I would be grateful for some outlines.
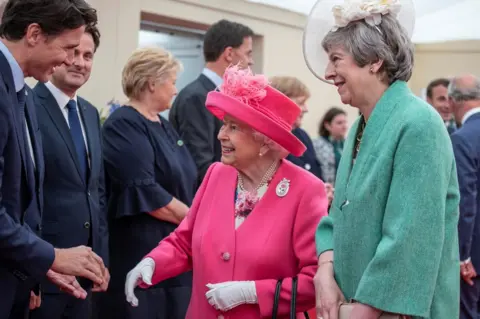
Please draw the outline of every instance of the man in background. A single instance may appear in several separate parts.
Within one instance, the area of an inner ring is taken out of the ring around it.
[[[36,107],[43,144],[45,167],[44,190],[44,206],[42,226],[43,230],[43,238],[56,247],[68,248],[82,245],[90,247],[107,263],[108,257],[108,238],[106,220],[104,176],[100,129],[100,118],[97,109],[89,102],[77,95],[78,91],[90,78],[95,53],[100,43],[100,34],[96,26],[88,25],[78,44],[74,51],[73,64],[58,66],[49,82],[37,84],[34,89]],[[60,291],[56,286],[46,283],[42,285],[42,302],[40,307],[31,313],[30,319],[56,319],[69,318],[86,319],[90,318],[92,294],[92,281],[80,280],[82,286],[88,294],[85,300],[75,298]],[[108,269],[103,286],[93,286],[93,291],[105,291],[108,285]]]
[[[199,186],[208,168],[212,163],[221,160],[221,148],[217,136],[223,123],[206,110],[205,103],[208,92],[215,90],[222,82],[222,78],[226,68],[231,64],[246,67],[253,65],[252,49],[253,31],[248,27],[238,23],[225,20],[220,20],[209,28],[205,35],[203,48],[206,65],[200,76],[194,81],[181,90],[175,100],[169,115],[169,120],[186,145],[194,159],[199,173],[198,182]]]
[[[448,98],[448,92],[449,80],[445,78],[436,79],[429,83],[426,90],[427,102],[435,108],[440,115],[444,121],[446,127],[449,134],[451,134],[455,131],[457,127],[454,119],[452,115],[452,112]]]
[[[477,274],[477,269],[480,269],[480,79],[470,74],[452,79],[448,91],[455,120],[460,128],[451,135],[456,162],[460,193],[459,241],[461,266],[461,292],[460,319],[475,319],[480,318],[480,279]]]

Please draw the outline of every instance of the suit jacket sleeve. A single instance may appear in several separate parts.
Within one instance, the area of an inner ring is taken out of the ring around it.
[[[216,142],[215,129],[215,119],[205,106],[205,98],[198,94],[194,94],[183,101],[184,105],[179,106],[179,110],[183,110],[179,116],[179,131],[196,164],[198,171],[198,179],[200,184],[204,177],[209,167],[215,160],[214,146]]]
[[[187,215],[174,232],[160,242],[158,246],[149,253],[146,257],[152,258],[155,262],[155,271],[152,278],[152,284],[155,285],[161,281],[178,275],[192,269],[192,235],[196,218],[202,197],[206,190],[211,173],[215,167],[214,163],[209,169],[202,184],[196,194],[192,205]],[[149,286],[143,282],[140,286],[144,288]]]
[[[302,312],[311,309],[315,306],[315,294],[313,278],[317,269],[317,261],[314,242],[315,229],[321,218],[327,215],[327,210],[328,202],[324,184],[319,179],[315,184],[308,185],[308,189],[304,194],[297,211],[295,221],[293,227],[293,243],[295,255],[298,261],[298,272],[297,276],[298,280],[297,293],[297,312]],[[262,318],[272,317],[273,304],[277,280],[275,279],[269,279],[267,280],[259,280],[255,282],[260,311]],[[280,295],[278,310],[278,316],[287,316],[290,312],[290,305],[292,289],[292,277],[283,279]]]
[[[7,212],[4,203],[3,195],[1,190],[6,188],[2,184],[2,177],[4,172],[9,169],[5,165],[5,156],[6,146],[9,138],[11,125],[7,111],[7,107],[2,107],[0,111],[0,256],[2,264],[6,264],[8,268],[14,268],[38,279],[42,278],[50,268],[55,258],[55,254],[53,246],[37,237],[29,228],[16,223]]]
[[[460,190],[460,208],[459,231],[460,258],[463,262],[471,256],[472,240],[474,232],[474,227],[478,212],[477,201],[478,191],[477,187],[478,183],[477,176],[479,170],[478,163],[475,159],[476,150],[472,148],[466,138],[458,134],[453,134],[451,137],[456,161],[458,178]]]
[[[101,244],[100,252],[100,256],[103,260],[105,265],[108,267],[109,263],[109,255],[108,251],[109,237],[107,215],[107,197],[105,177],[105,173],[103,161],[102,159],[100,162],[99,181],[99,187],[98,191],[99,197],[99,205],[100,209],[99,214],[99,228]],[[103,143],[101,133],[101,129],[100,118],[97,110],[96,112],[98,119],[98,123],[100,146],[100,151],[103,152]]]
[[[444,128],[438,125],[430,118],[426,117],[405,126],[398,140],[390,183],[390,189],[386,204],[382,228],[382,237],[377,247],[375,254],[366,268],[358,286],[354,299],[382,310],[406,315],[419,316],[429,313],[434,295],[444,242],[446,210],[446,198],[450,190],[452,178],[456,180],[455,163],[448,136]]]

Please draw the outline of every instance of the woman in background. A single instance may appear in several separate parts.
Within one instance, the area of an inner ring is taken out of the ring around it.
[[[110,196],[108,204],[110,240],[110,262],[111,280],[100,318],[124,319],[180,319],[185,317],[188,304],[190,300],[192,274],[188,273],[177,276],[144,290],[138,290],[137,295],[141,302],[139,307],[132,307],[125,301],[124,284],[127,273],[146,254],[157,246],[159,242],[173,232],[185,217],[194,197],[197,172],[194,162],[185,146],[169,122],[157,114],[169,108],[176,91],[175,83],[180,64],[170,53],[159,49],[137,49],[128,60],[123,70],[122,79],[123,90],[129,101],[126,105],[118,109],[108,118],[103,127],[105,169],[110,183]]]
[[[322,179],[327,183],[334,184],[338,167],[343,150],[344,142],[347,129],[347,119],[346,112],[339,108],[333,107],[328,110],[320,122],[319,129],[319,137],[313,141],[313,143],[317,159],[320,163],[322,171]]]
[[[322,178],[322,174],[320,164],[316,157],[312,141],[307,132],[301,128],[302,120],[304,116],[308,111],[307,102],[310,97],[310,92],[306,85],[297,78],[289,76],[275,76],[270,79],[270,85],[274,88],[278,90],[289,98],[299,106],[301,110],[300,114],[294,123],[292,132],[306,147],[306,151],[299,157],[289,154],[287,157],[291,162],[309,171],[319,178]]]
[[[326,189],[329,205],[333,199],[334,193],[334,189],[332,184],[325,181],[322,173],[321,164],[317,158],[314,146],[311,139],[306,131],[301,128],[302,121],[304,116],[308,111],[307,102],[310,97],[310,92],[307,86],[296,77],[286,76],[275,76],[270,79],[270,85],[288,97],[300,107],[301,111],[294,123],[292,132],[306,147],[306,151],[300,156],[294,156],[293,154],[289,154],[286,159],[299,166],[309,171],[317,177],[321,179],[325,182]]]

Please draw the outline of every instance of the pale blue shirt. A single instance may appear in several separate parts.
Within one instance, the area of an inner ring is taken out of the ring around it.
[[[13,56],[9,50],[1,40],[0,43],[0,50],[3,54],[7,60],[9,64],[12,71],[15,87],[16,92],[19,92],[25,85],[24,73],[18,63]]]
[[[207,68],[204,68],[202,72],[203,76],[204,75],[215,84],[217,88],[223,83],[223,79],[217,74],[211,70]]]

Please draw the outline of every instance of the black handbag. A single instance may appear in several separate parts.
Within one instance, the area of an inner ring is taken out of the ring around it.
[[[296,319],[296,304],[297,286],[298,278],[293,276],[292,281],[292,292],[290,308],[290,319]],[[277,281],[275,293],[274,297],[274,301],[272,313],[272,319],[277,319],[278,305],[279,304],[280,292],[282,283],[282,279],[281,279]],[[307,312],[303,312],[306,319],[309,319],[309,316]]]

